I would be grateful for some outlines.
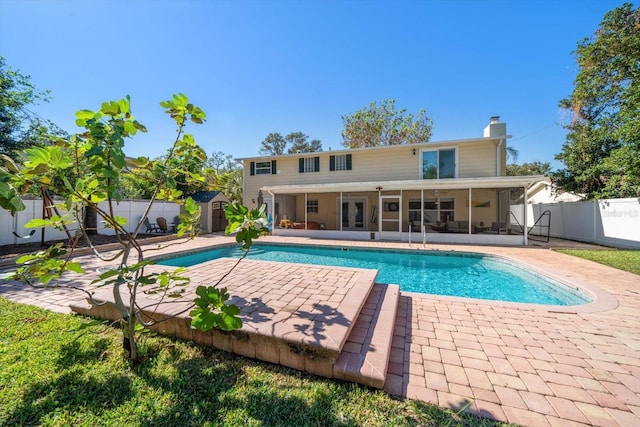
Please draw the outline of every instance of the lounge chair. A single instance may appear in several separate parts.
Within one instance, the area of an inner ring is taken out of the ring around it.
[[[155,223],[151,223],[147,217],[145,217],[143,223],[146,228],[146,233],[155,232],[160,232],[160,228]]]
[[[159,217],[155,219],[157,223],[159,228],[159,231],[164,233],[168,232],[167,222],[165,218],[161,217]]]

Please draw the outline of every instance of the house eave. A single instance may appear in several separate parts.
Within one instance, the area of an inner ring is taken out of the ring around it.
[[[481,137],[451,140],[437,141],[421,143],[407,144],[392,145],[373,147],[333,150],[325,151],[299,153],[276,155],[270,155],[250,157],[236,158],[235,160],[239,162],[285,158],[290,157],[296,157],[316,155],[335,155],[346,154],[364,151],[389,150],[394,148],[398,149],[407,148],[422,148],[477,143],[483,143],[489,141],[497,141],[512,138],[511,134],[502,136],[486,137]]]
[[[536,176],[516,176],[473,178],[462,178],[427,180],[407,180],[387,181],[383,180],[364,182],[349,182],[314,184],[264,186],[260,189],[264,192],[275,194],[329,193],[344,192],[394,191],[406,190],[445,190],[466,189],[527,187],[546,178],[537,174]]]

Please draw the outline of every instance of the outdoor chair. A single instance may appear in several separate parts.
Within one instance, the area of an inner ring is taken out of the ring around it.
[[[177,230],[177,228],[180,222],[180,218],[179,216],[175,216],[172,223],[170,225],[172,229],[173,232],[176,232]]]
[[[160,232],[160,228],[155,223],[151,223],[148,218],[145,218],[143,223],[146,228],[146,233],[153,232]]]
[[[165,218],[163,217],[159,217],[155,219],[157,223],[159,228],[159,231],[164,233],[168,232],[167,222]]]

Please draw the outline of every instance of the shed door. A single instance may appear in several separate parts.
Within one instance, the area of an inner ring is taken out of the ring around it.
[[[224,208],[227,203],[225,202],[213,202],[212,205],[211,216],[212,214],[212,232],[217,232],[224,231],[226,227],[228,222],[225,216],[224,212]]]

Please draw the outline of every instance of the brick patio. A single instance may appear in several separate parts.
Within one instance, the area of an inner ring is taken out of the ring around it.
[[[344,297],[349,283],[367,287],[367,280],[353,276],[350,269],[316,268],[324,273],[324,282],[341,282],[342,286],[325,288],[322,298],[335,312],[347,313],[343,322],[336,322],[330,327],[307,323],[308,331],[320,328],[328,346],[343,353],[332,353],[330,357],[337,357],[332,375],[324,375],[354,380],[348,370],[336,375],[336,366],[346,368],[356,360],[363,361],[362,349],[383,349],[385,338],[371,338],[378,312],[393,313],[395,322],[386,369],[384,387],[391,394],[457,409],[470,402],[469,410],[486,417],[522,425],[580,425],[627,426],[640,425],[640,276],[561,254],[542,247],[478,247],[458,245],[427,245],[427,249],[482,252],[507,257],[586,290],[597,298],[594,303],[572,307],[552,307],[416,294],[400,292],[396,309],[391,310],[381,297],[384,287],[370,286],[371,295],[360,295],[355,303],[340,304],[348,299],[334,297],[335,292],[326,289],[339,289]],[[59,312],[69,312],[69,305],[85,305],[83,295],[63,290],[34,290],[7,281],[0,283],[0,295],[19,302],[37,305]],[[225,236],[206,236],[179,248],[191,250],[230,241]],[[300,280],[300,269],[292,265],[273,264],[274,277]],[[407,248],[407,243],[339,241],[343,245]],[[287,312],[287,301],[280,295],[264,305],[277,313]],[[275,362],[276,357],[266,344],[261,350]],[[313,244],[311,239],[286,238],[291,242]],[[82,287],[87,286],[88,278],[68,282]],[[282,242],[283,237],[268,237],[260,240]],[[292,320],[290,324],[300,332],[301,322]],[[302,333],[296,340],[304,342],[308,334]],[[325,366],[314,373],[327,374]],[[363,320],[354,318],[355,307]],[[205,273],[201,278],[211,279],[211,275]],[[380,368],[367,366],[372,372]],[[308,297],[319,294],[309,291]],[[278,364],[284,359],[278,354]],[[355,369],[365,370],[362,364]]]

